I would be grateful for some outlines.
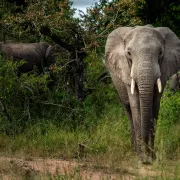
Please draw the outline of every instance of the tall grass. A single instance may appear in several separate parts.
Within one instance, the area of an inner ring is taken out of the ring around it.
[[[59,77],[55,85],[51,90],[48,86],[50,76],[47,72],[44,77],[36,74],[25,74],[20,77],[16,76],[18,65],[8,61],[7,64],[0,63],[0,97],[6,106],[8,113],[12,117],[12,122],[9,122],[5,114],[1,109],[1,114],[0,121],[1,125],[0,130],[0,151],[1,155],[12,156],[27,156],[66,158],[74,158],[80,161],[87,161],[95,164],[96,168],[111,168],[118,171],[117,167],[125,164],[137,166],[138,164],[137,156],[132,150],[130,142],[130,129],[128,120],[124,113],[123,107],[119,104],[119,99],[114,87],[111,83],[94,81],[94,73],[98,78],[100,71],[94,72],[96,70],[91,68],[88,85],[93,86],[93,91],[87,95],[85,101],[81,102],[77,101],[74,93],[66,90],[65,81],[63,77],[64,71],[60,70],[55,71],[55,77]],[[165,92],[162,99],[157,128],[155,146],[157,157],[156,165],[158,164],[160,168],[171,163],[174,167],[180,156],[180,115],[180,93]],[[12,75],[8,76],[9,72]]]
[[[111,160],[113,164],[113,157],[117,162],[117,158],[122,159],[125,155],[129,153],[130,146],[129,133],[129,125],[127,120],[124,116],[124,114],[121,106],[117,107],[112,107],[111,111],[107,111],[99,122],[96,126],[91,127],[90,126],[88,130],[81,126],[73,130],[70,130],[64,126],[57,126],[50,122],[43,121],[35,125],[29,126],[22,134],[18,134],[15,136],[8,136],[1,134],[0,139],[0,147],[1,153],[10,154],[25,154],[31,156],[39,156],[75,158],[83,158],[85,157],[89,159],[95,158],[101,159],[101,157],[106,156],[107,158],[103,160],[107,161]],[[82,145],[82,151],[80,148]]]
[[[13,136],[6,136],[5,134],[1,134],[0,139],[0,145],[1,153],[10,154],[24,154],[32,156],[75,158],[85,158],[92,161],[112,165],[115,161],[118,165],[120,161],[134,154],[131,149],[130,140],[130,134],[129,123],[121,105],[111,105],[106,106],[102,116],[99,118],[97,123],[91,127],[91,124],[87,127],[86,121],[89,121],[90,115],[85,119],[85,123],[74,129],[70,128],[63,124],[53,124],[53,121],[37,120],[38,124],[31,125],[24,130],[24,133]],[[171,159],[174,160],[179,158],[180,136],[179,130],[180,126],[178,113],[179,111],[179,93],[173,94],[165,93],[162,101],[158,124],[157,125],[156,140],[155,145],[159,161]],[[172,114],[170,109],[168,109],[172,106],[177,108]],[[93,118],[98,118],[93,115],[90,116]],[[93,119],[92,122],[97,120]]]
[[[159,118],[157,126],[156,139],[156,146],[159,156],[158,158],[161,160],[166,159],[178,159],[180,156],[180,107],[180,92],[179,92],[174,93],[168,91],[164,93],[161,103],[161,107],[159,115]]]

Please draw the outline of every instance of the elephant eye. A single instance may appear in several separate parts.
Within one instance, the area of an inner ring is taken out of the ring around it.
[[[130,51],[127,52],[128,56],[132,56],[131,55]]]
[[[162,55],[162,50],[160,50],[159,55],[160,58]]]

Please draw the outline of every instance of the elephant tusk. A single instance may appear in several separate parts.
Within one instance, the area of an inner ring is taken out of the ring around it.
[[[134,94],[135,85],[135,81],[132,77],[131,84],[131,94]]]
[[[159,77],[157,80],[157,84],[159,93],[163,92],[162,91],[162,87],[161,80]]]

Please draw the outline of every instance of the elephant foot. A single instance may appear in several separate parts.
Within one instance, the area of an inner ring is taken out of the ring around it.
[[[151,165],[152,164],[154,159],[153,158],[153,157],[146,154],[145,154],[141,156],[140,159],[142,164],[147,165]]]
[[[142,164],[147,165],[152,165],[152,159],[145,159],[141,160]]]
[[[154,152],[152,152],[152,158],[155,162],[156,158],[156,153]]]
[[[131,142],[131,147],[134,152],[136,152],[137,148],[136,150],[136,144],[133,140],[133,142]]]

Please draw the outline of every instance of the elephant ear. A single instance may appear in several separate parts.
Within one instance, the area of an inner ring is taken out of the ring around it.
[[[124,40],[123,40],[127,33],[132,29],[134,29],[131,27],[120,27],[111,32],[108,37],[107,40],[105,48],[105,64],[111,75],[123,80],[124,83],[129,84],[130,84],[130,69],[126,58],[124,48],[125,50]]]
[[[54,47],[50,45],[49,45],[45,53],[45,57],[47,66],[51,66],[50,65],[55,63],[54,51]]]
[[[49,45],[47,49],[45,54],[45,58],[49,58],[48,57],[53,55],[52,51],[53,53],[53,46]]]
[[[164,38],[165,39],[165,43],[164,54],[161,66],[161,75],[164,79],[164,81],[167,81],[173,74],[177,73],[180,69],[180,39],[176,36],[177,35],[168,28],[164,27],[160,27],[155,29],[158,30]]]

